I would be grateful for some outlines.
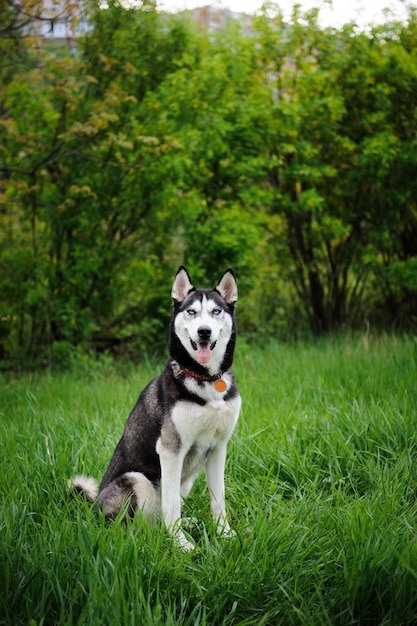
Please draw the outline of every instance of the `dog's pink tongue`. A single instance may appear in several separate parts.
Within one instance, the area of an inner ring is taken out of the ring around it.
[[[197,346],[197,359],[200,364],[204,364],[208,363],[211,357],[211,353],[210,349],[209,344],[202,344],[198,343]]]

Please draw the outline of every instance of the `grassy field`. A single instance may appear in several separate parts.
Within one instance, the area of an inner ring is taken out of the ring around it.
[[[106,524],[84,500],[68,498],[65,479],[79,471],[101,478],[125,423],[125,419],[143,385],[159,371],[160,364],[119,368],[107,360],[94,364],[84,357],[71,372],[0,381],[1,489],[0,623],[10,625],[157,625],[238,624],[242,625],[417,624],[417,340],[411,337],[367,339],[362,337],[305,345],[270,344],[263,351],[240,344],[235,369],[243,400],[242,416],[229,446],[226,484],[229,515],[238,537],[227,540],[217,538],[210,521],[207,490],[202,476],[184,507],[185,514],[197,515],[202,521],[192,532],[198,548],[188,555],[174,549],[164,529],[139,520]]]

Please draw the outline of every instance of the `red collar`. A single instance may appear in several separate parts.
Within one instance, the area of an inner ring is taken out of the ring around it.
[[[208,382],[213,382],[220,379],[221,378],[223,374],[221,373],[217,375],[212,376],[210,375],[199,374],[188,369],[182,366],[180,366],[180,371],[187,376],[194,379],[194,380]]]

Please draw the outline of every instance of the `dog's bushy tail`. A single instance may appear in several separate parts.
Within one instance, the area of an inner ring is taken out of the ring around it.
[[[71,491],[76,492],[83,493],[88,501],[94,502],[97,498],[99,491],[98,483],[94,478],[83,475],[77,475],[72,478],[68,480],[68,487]]]

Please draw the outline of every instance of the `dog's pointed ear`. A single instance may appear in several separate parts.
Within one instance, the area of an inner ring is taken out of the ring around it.
[[[183,301],[190,291],[194,290],[194,289],[187,271],[185,267],[181,266],[178,271],[174,280],[172,291],[172,297],[174,301],[181,302]]]
[[[231,269],[228,269],[223,275],[220,280],[216,287],[216,289],[221,295],[228,304],[235,304],[238,298],[238,294],[237,285],[234,273]]]

